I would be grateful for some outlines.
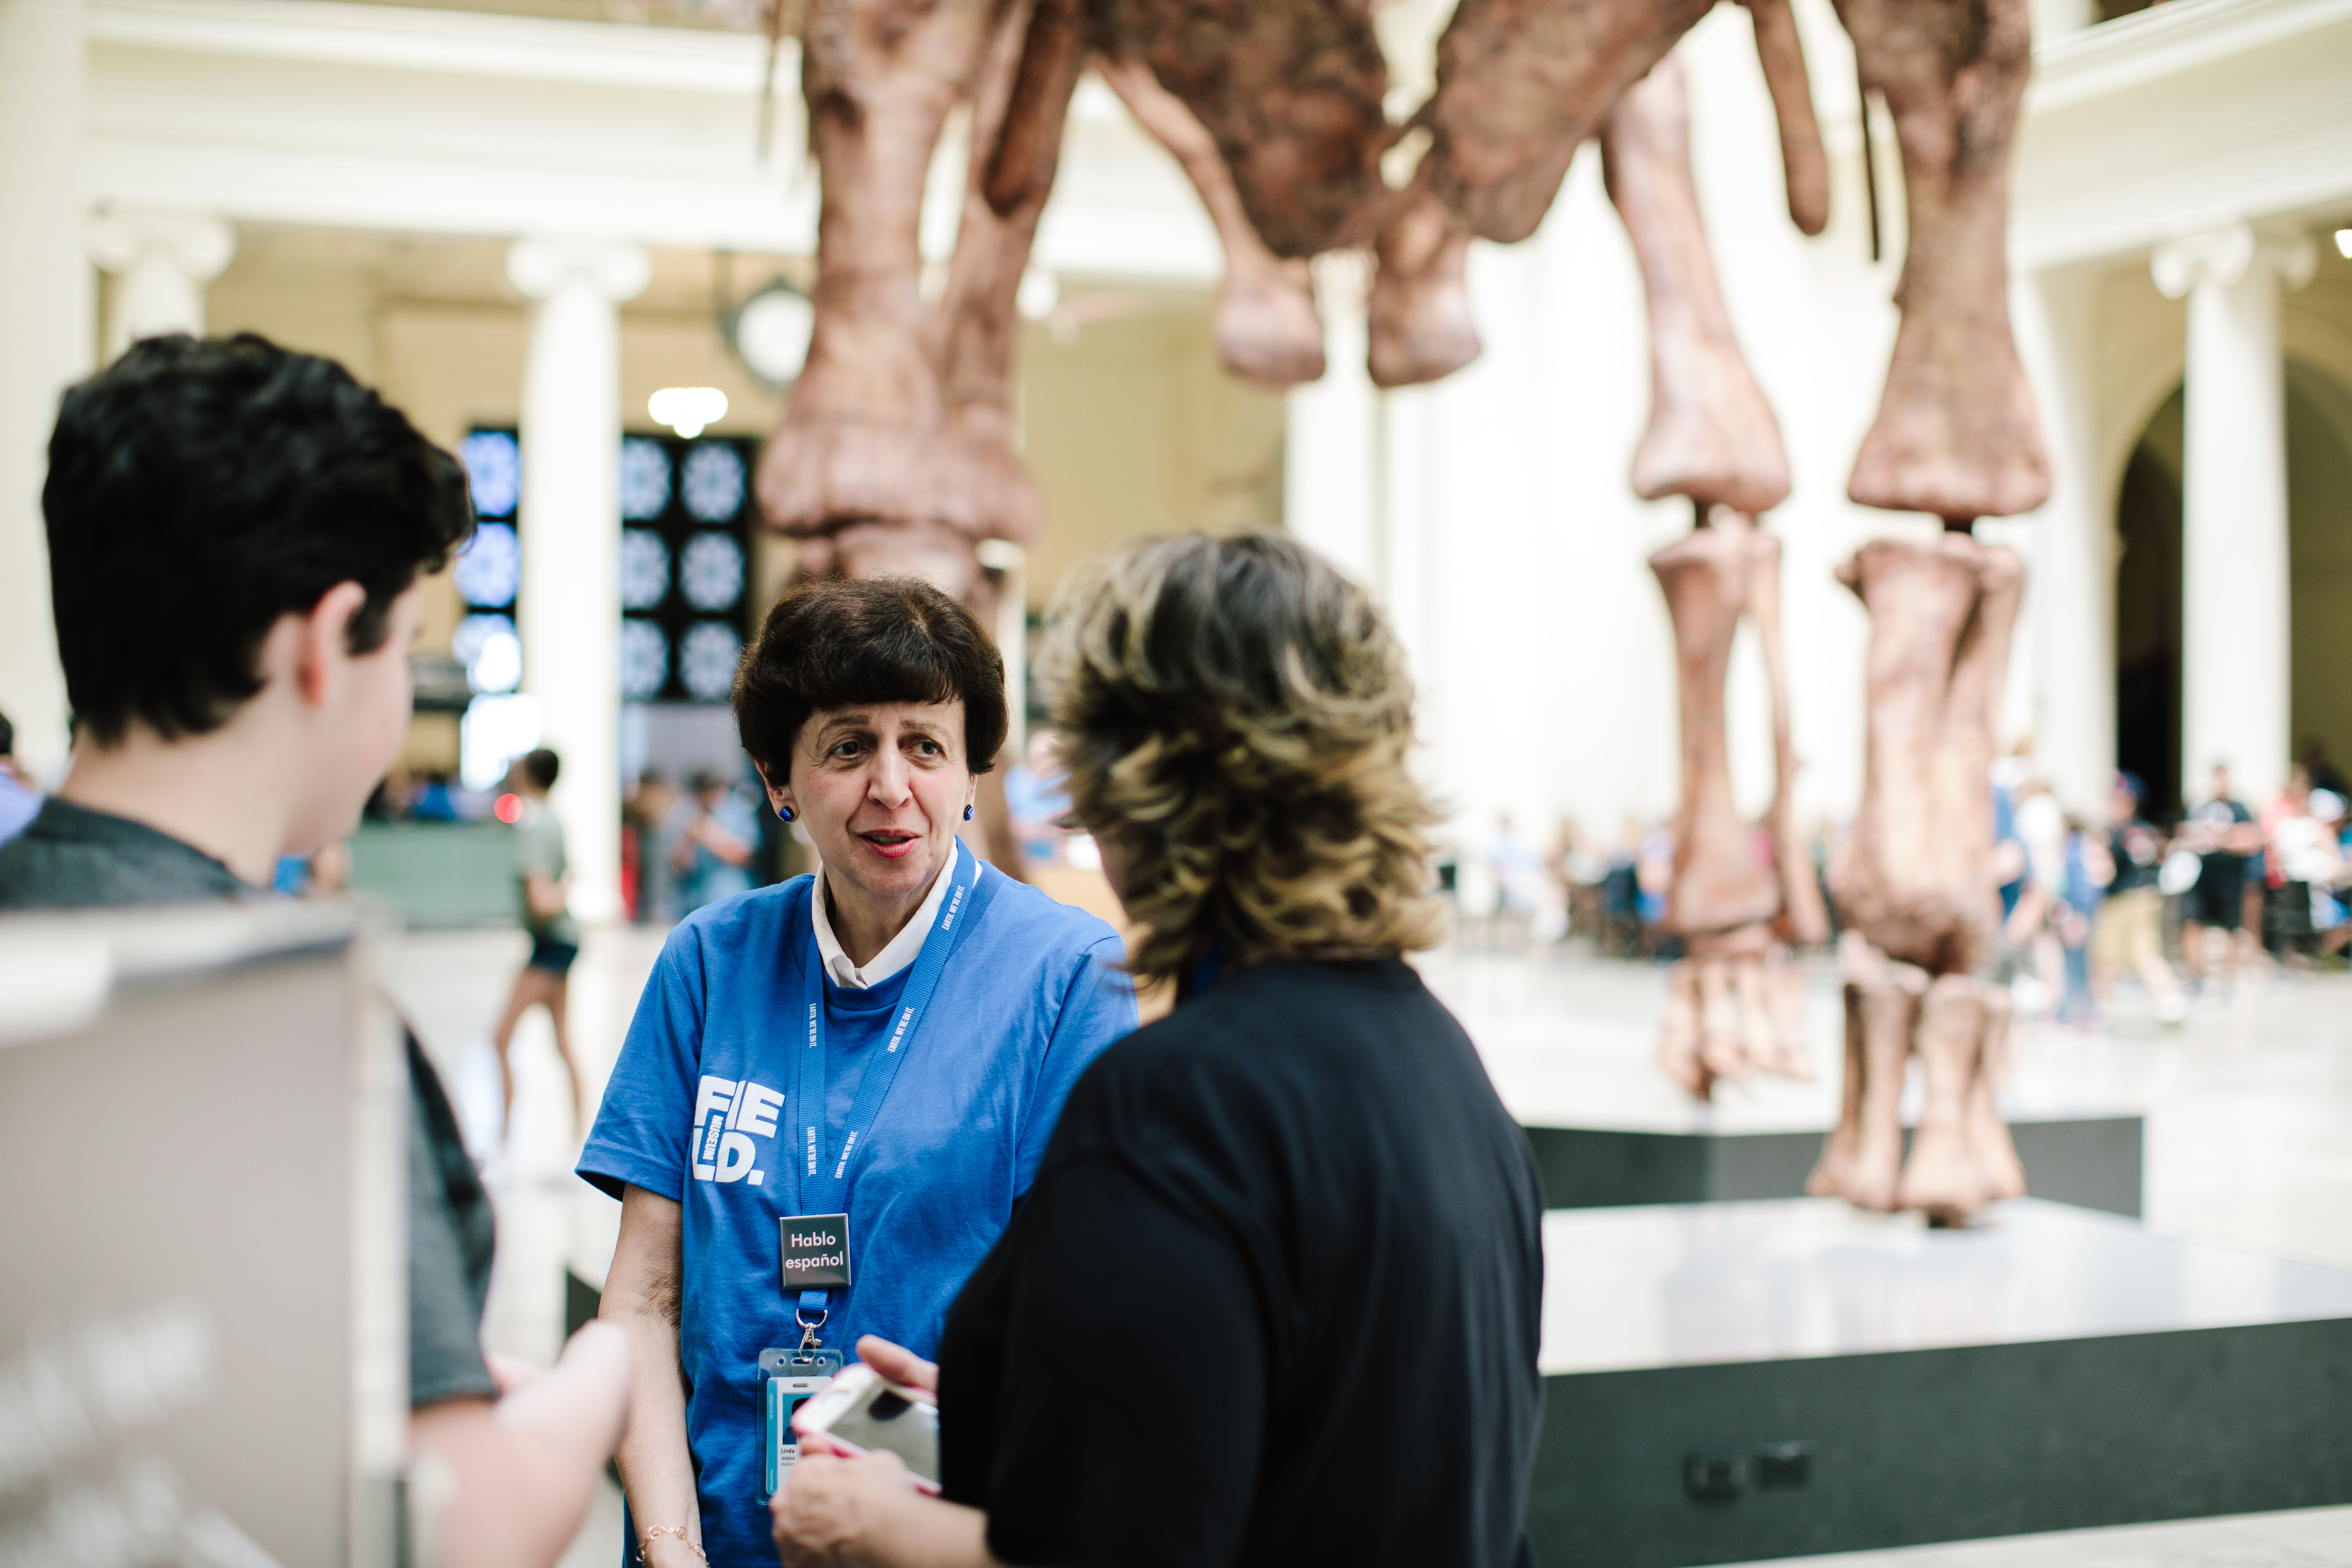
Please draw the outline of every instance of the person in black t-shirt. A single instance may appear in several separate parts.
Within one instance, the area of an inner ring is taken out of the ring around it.
[[[70,772],[21,835],[0,846],[0,911],[266,899],[277,858],[342,840],[400,748],[413,703],[408,654],[424,614],[420,572],[437,570],[473,525],[463,468],[339,365],[246,335],[228,340],[148,339],[64,396],[43,494],[58,656],[78,723]],[[440,1518],[416,1521],[444,1537],[446,1564],[551,1563],[570,1542],[622,1425],[627,1393],[628,1345],[608,1326],[576,1341],[560,1365],[522,1390],[529,1368],[490,1365],[478,1337],[494,1247],[492,1213],[436,1075],[411,1037],[407,1149],[411,1438],[417,1454],[437,1465],[453,1500]]]
[[[859,1352],[886,1377],[938,1390],[944,1499],[919,1497],[893,1456],[845,1457],[812,1438],[773,1506],[777,1542],[793,1563],[1347,1564],[1505,1568],[1529,1561],[1524,1515],[1538,1427],[1542,1196],[1532,1157],[1462,1029],[1399,955],[1435,938],[1424,828],[1434,817],[1405,766],[1412,729],[1402,654],[1366,595],[1303,547],[1276,535],[1216,540],[1196,535],[1142,545],[1079,571],[1058,604],[1040,669],[1074,802],[1140,936],[1131,960],[1139,977],[1174,983],[1176,1011],[1108,1049],[1074,1089],[1028,1197],[950,1311],[937,1368],[871,1338]]]
[[[2212,797],[2194,808],[2181,826],[2178,842],[2200,856],[2200,877],[2184,897],[2180,934],[2182,956],[2192,987],[2202,990],[2211,963],[2207,943],[2216,936],[2222,945],[2222,979],[2225,991],[2234,986],[2243,952],[2254,939],[2243,927],[2248,867],[2259,859],[2264,847],[2263,833],[2249,807],[2232,796],[2228,765],[2217,763],[2211,772]]]

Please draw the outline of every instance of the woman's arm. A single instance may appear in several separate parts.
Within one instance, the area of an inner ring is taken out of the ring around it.
[[[452,1495],[438,1516],[425,1526],[443,1545],[436,1560],[455,1568],[509,1568],[518,1564],[553,1564],[573,1540],[592,1500],[601,1467],[622,1431],[628,1393],[630,1347],[624,1334],[605,1323],[585,1325],[571,1341],[553,1370],[509,1387],[500,1399],[457,1398],[423,1406],[412,1414],[411,1436],[416,1453],[445,1467]]]
[[[628,1337],[633,1355],[633,1380],[628,1423],[615,1457],[640,1542],[646,1530],[661,1526],[683,1527],[686,1538],[668,1533],[653,1538],[644,1560],[654,1568],[701,1568],[698,1502],[686,1431],[685,1391],[677,1352],[681,1275],[681,1209],[679,1204],[633,1184],[625,1187],[623,1214],[615,1254],[602,1297],[600,1319],[617,1324]]]

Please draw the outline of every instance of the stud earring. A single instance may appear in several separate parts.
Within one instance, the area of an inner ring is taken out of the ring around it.
[[[796,815],[790,806],[778,806],[776,814],[780,820],[788,824],[793,822]]]
[[[974,809],[971,804],[968,803],[963,813],[963,819],[969,821],[972,819],[974,815]]]

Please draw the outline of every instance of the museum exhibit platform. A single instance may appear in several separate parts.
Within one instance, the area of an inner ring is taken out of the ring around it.
[[[1526,1126],[1542,1175],[1548,1209],[1799,1197],[1822,1149],[1827,1126],[1788,1127],[1712,1115],[1710,1107],[1694,1106],[1687,1117],[1650,1119],[1650,1125]],[[2011,1115],[2010,1129],[2032,1194],[2053,1201],[2137,1218],[2142,1212],[2144,1123],[2137,1114],[2085,1115],[2038,1111]]]
[[[1547,1568],[1663,1568],[2352,1502],[2352,1272],[2159,1237],[2116,1215],[2031,1198],[1998,1205],[1967,1229],[1931,1230],[1917,1216],[1869,1215],[1832,1199],[1581,1208],[1548,1213],[1542,1360],[1547,1405],[1529,1512],[1537,1561]]]

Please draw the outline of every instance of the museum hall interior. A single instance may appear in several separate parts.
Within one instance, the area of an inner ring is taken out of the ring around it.
[[[2352,0],[0,0],[0,1568],[2352,1568]]]

